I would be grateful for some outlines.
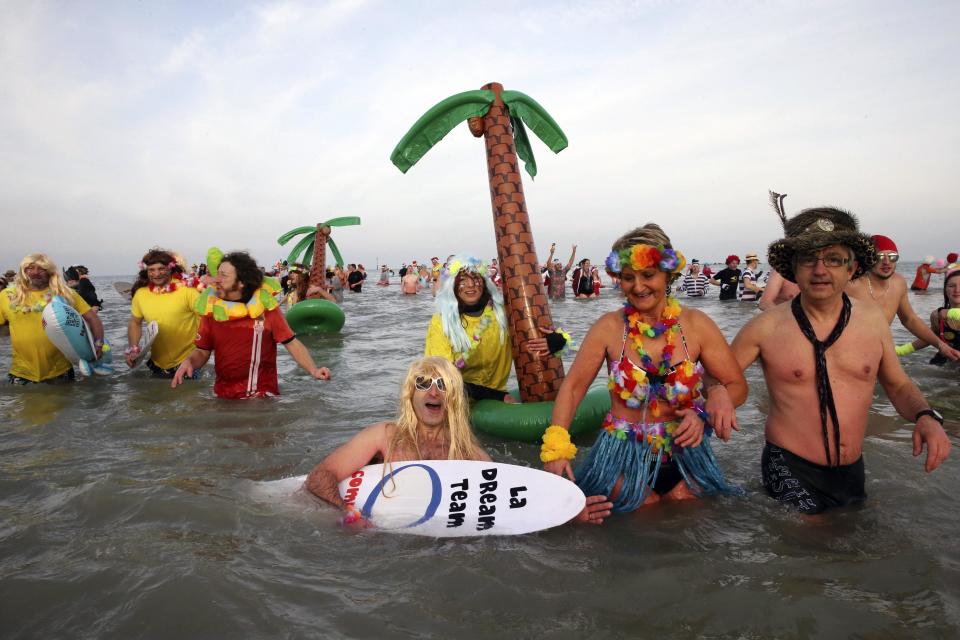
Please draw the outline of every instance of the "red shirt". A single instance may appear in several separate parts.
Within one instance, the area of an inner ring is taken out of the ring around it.
[[[296,338],[279,309],[272,309],[255,320],[248,317],[233,320],[217,321],[207,315],[201,318],[195,345],[201,349],[215,352],[215,374],[214,394],[223,398],[242,398],[254,396],[279,395],[276,364],[277,342],[285,344]]]
[[[931,275],[934,271],[931,267],[924,263],[922,263],[917,267],[915,279],[911,286],[911,290],[927,290]]]

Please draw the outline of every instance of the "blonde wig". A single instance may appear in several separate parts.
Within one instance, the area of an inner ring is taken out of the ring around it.
[[[14,281],[14,292],[11,298],[11,306],[24,306],[27,299],[27,293],[30,289],[29,284],[29,279],[26,274],[26,268],[32,264],[36,264],[42,268],[50,275],[49,288],[53,295],[63,297],[72,303],[73,291],[61,276],[58,267],[46,254],[40,253],[26,255],[21,261],[18,272]]]
[[[448,460],[470,460],[479,459],[478,453],[481,449],[479,443],[473,433],[469,422],[468,401],[460,372],[452,363],[441,357],[425,357],[412,363],[407,372],[401,387],[398,412],[393,436],[388,444],[384,460],[391,460],[393,451],[404,449],[415,452],[418,459],[421,459],[417,434],[418,419],[414,411],[412,398],[416,390],[415,383],[416,377],[441,377],[446,385],[445,403],[449,436]]]

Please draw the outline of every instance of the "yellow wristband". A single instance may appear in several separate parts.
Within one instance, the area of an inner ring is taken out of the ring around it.
[[[565,428],[559,425],[551,425],[544,433],[542,440],[541,453],[540,457],[541,461],[545,463],[560,459],[571,460],[576,456],[577,448],[571,441],[569,431]]]
[[[902,357],[914,353],[915,349],[912,343],[906,343],[897,346],[895,350],[897,355]]]

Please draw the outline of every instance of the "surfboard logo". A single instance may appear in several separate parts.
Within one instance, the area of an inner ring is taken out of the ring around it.
[[[433,468],[427,465],[419,463],[403,465],[386,474],[382,478],[374,487],[360,511],[363,518],[370,519],[374,505],[383,493],[383,488],[386,483],[400,473],[408,469],[419,468],[427,472],[432,491],[424,513],[421,517],[414,521],[395,528],[405,528],[417,526],[431,519],[436,513],[442,499],[442,487],[439,476]]]

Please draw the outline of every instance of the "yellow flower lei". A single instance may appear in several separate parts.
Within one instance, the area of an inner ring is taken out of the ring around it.
[[[575,457],[578,448],[571,441],[569,431],[564,427],[557,425],[551,425],[546,430],[542,438],[543,442],[541,449],[540,460],[545,463],[560,459],[571,460]]]

